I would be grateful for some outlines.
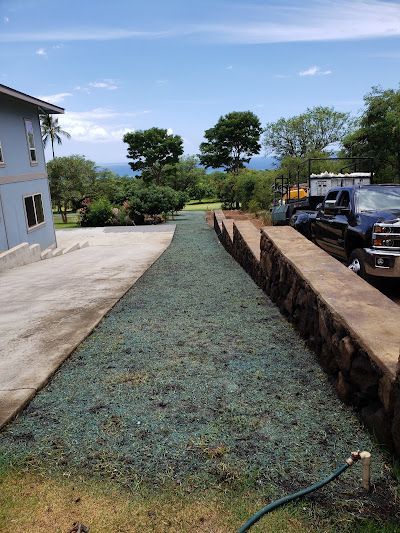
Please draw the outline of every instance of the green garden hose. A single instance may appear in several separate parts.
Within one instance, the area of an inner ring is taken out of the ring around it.
[[[237,533],[244,533],[249,530],[252,526],[266,514],[290,502],[300,498],[322,487],[335,479],[356,462],[360,459],[363,459],[364,454],[368,453],[369,458],[370,454],[367,452],[353,452],[343,465],[337,468],[331,475],[320,481],[308,487],[297,492],[284,497],[269,504],[250,517],[241,527]],[[369,462],[368,467],[369,469]]]

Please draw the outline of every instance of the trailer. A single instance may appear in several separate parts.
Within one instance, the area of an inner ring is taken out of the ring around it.
[[[288,225],[293,215],[298,211],[316,212],[318,206],[324,199],[328,191],[332,188],[359,185],[368,185],[373,183],[373,158],[358,157],[338,158],[310,158],[299,164],[295,177],[290,174],[277,177],[274,184],[274,199],[271,211],[273,225]],[[330,170],[312,172],[317,162],[321,166],[325,165],[339,167],[337,172]],[[306,176],[304,176],[304,168],[306,168]]]

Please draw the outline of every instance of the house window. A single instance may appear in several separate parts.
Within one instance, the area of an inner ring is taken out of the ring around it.
[[[30,229],[43,223],[44,221],[44,214],[42,200],[42,196],[40,193],[33,195],[24,197],[26,216],[28,227]]]
[[[4,158],[2,146],[0,141],[0,166],[4,166],[5,164]]]
[[[33,124],[31,120],[27,119],[25,119],[25,126],[27,138],[28,147],[31,165],[36,165],[37,163],[37,157],[35,145],[34,136]]]

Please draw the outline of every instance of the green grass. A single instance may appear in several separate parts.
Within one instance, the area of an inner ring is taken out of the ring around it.
[[[220,202],[215,199],[211,198],[212,199],[204,199],[200,202],[196,201],[191,201],[185,205],[184,209],[182,210],[187,211],[208,211],[212,210],[221,209],[221,202]]]
[[[67,229],[76,228],[80,227],[78,214],[75,212],[68,212],[67,216],[68,222],[64,223],[62,220],[61,214],[57,213],[58,212],[53,212],[53,218],[55,229]]]

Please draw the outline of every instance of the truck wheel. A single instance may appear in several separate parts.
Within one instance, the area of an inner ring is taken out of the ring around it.
[[[368,274],[366,274],[363,254],[361,249],[355,249],[350,255],[348,263],[348,268],[354,272],[366,281],[370,280]]]

